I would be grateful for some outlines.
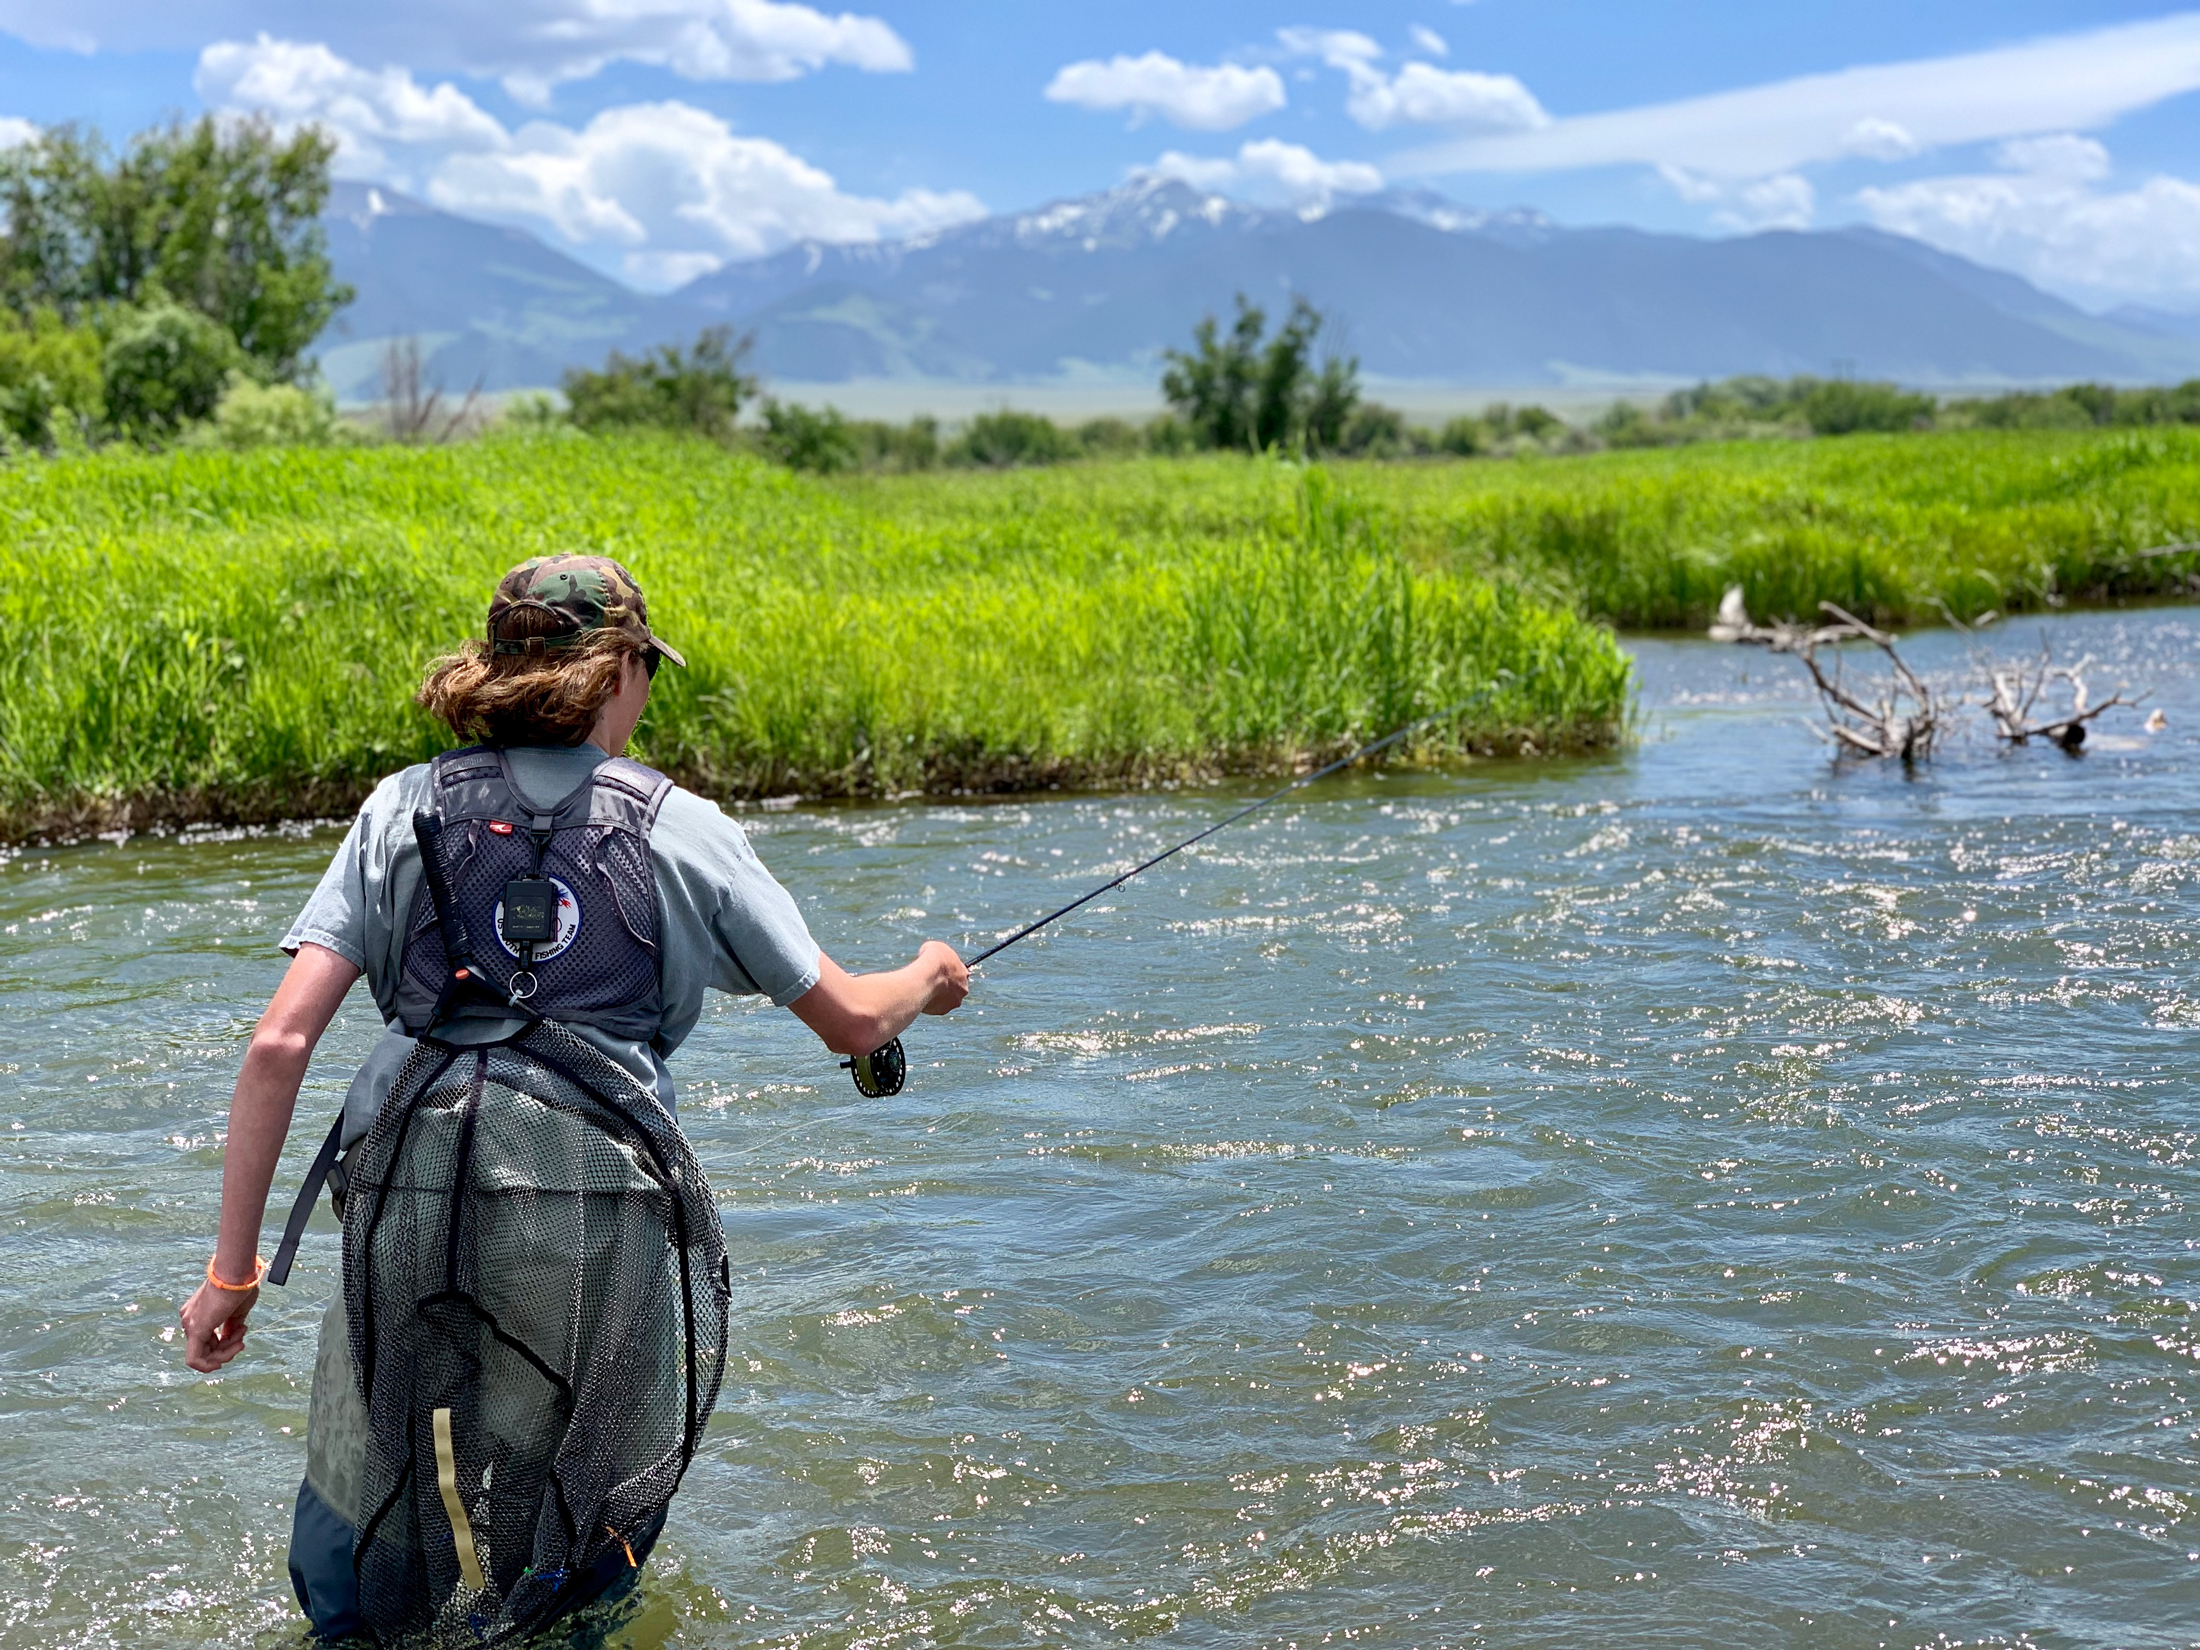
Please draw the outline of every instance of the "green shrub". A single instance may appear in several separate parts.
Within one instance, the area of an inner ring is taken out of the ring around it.
[[[1639,404],[1628,401],[1617,401],[1595,420],[1592,430],[1606,445],[1620,448],[1662,445],[1672,438]]]
[[[104,414],[100,340],[90,328],[68,328],[53,309],[40,306],[26,319],[0,308],[0,426],[13,441],[40,448],[80,439],[99,424]]]
[[[1488,426],[1479,417],[1459,416],[1447,421],[1437,436],[1435,445],[1438,451],[1455,456],[1473,456],[1491,451],[1492,437]]]
[[[227,329],[199,311],[168,302],[156,302],[144,308],[122,310],[111,317],[102,361],[104,401],[109,422],[123,434],[139,440],[160,439],[213,414],[233,374],[244,366],[244,353]]]
[[[1837,380],[1812,383],[1800,398],[1801,411],[1813,434],[1824,436],[1865,432],[1896,433],[1929,427],[1936,407],[1933,397],[1905,392],[1893,384]]]
[[[1335,444],[1337,451],[1348,456],[1384,459],[1415,455],[1429,450],[1431,444],[1424,433],[1411,427],[1400,410],[1372,402],[1360,402],[1353,410],[1339,434]]]
[[[762,408],[763,425],[757,443],[767,455],[792,469],[830,475],[855,468],[863,461],[863,446],[857,430],[832,405],[816,412],[800,405],[767,399]]]
[[[561,384],[573,424],[588,432],[649,426],[724,440],[732,435],[741,404],[756,392],[756,382],[740,369],[753,343],[749,337],[735,339],[729,327],[706,328],[692,346],[663,345],[638,358],[614,350],[601,370],[569,369]]]
[[[1145,445],[1145,437],[1138,427],[1119,417],[1108,416],[1091,419],[1080,425],[1071,434],[1077,449],[1090,456],[1115,458],[1137,454]]]
[[[1538,441],[1566,428],[1563,420],[1543,407],[1532,404],[1515,410],[1507,409],[1501,404],[1491,412],[1493,424],[1504,434],[1525,436]]]
[[[202,426],[205,442],[239,451],[258,447],[325,446],[339,439],[341,427],[333,400],[324,392],[286,384],[263,385],[240,372],[233,374],[207,425]]]
[[[566,410],[553,395],[539,390],[517,393],[505,400],[497,414],[496,422],[511,429],[540,433],[571,425]]]
[[[1199,449],[1199,439],[1195,432],[1181,419],[1171,414],[1163,414],[1149,421],[1144,428],[1143,437],[1147,451],[1159,457],[1183,457]]]
[[[1078,449],[1072,438],[1051,420],[1037,414],[1005,409],[975,416],[949,454],[958,462],[995,468],[1056,463],[1074,456]]]
[[[938,420],[928,415],[916,415],[905,426],[872,420],[852,423],[861,454],[864,467],[904,473],[931,469],[940,462],[942,454]]]

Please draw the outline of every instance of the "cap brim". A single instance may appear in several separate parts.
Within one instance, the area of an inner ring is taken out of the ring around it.
[[[661,638],[651,635],[650,646],[654,651],[675,666],[686,668],[687,662],[681,653]]]

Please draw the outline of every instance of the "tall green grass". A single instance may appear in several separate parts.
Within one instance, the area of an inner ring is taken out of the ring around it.
[[[2188,594],[2200,557],[2145,558],[2140,550],[2200,538],[2200,428],[2172,426],[2109,431],[1976,431],[1734,443],[1498,462],[1348,463],[1333,467],[1339,499],[1422,568],[1493,576],[1628,629],[1704,626],[1727,586],[1741,584],[1756,615],[1810,617],[1825,598],[1886,624],[1941,623],[1943,601],[1961,617],[2082,602]],[[925,476],[841,483],[843,494],[893,518],[953,511],[981,534],[1018,532],[1021,520],[1066,510],[1134,538],[1220,539],[1273,528],[1293,507],[1274,471],[1239,460],[1076,467],[1009,477]]]
[[[1278,766],[1380,732],[1495,680],[1502,687],[1455,737],[1471,749],[1571,748],[1612,740],[1625,719],[1627,663],[1600,624],[1697,627],[1736,582],[1760,617],[1808,616],[1824,598],[1891,625],[2081,601],[2185,593],[2199,557],[2142,557],[2144,548],[2200,538],[2200,430],[1974,432],[1708,446],[1562,459],[1305,468],[1232,457],[1069,466],[1048,470],[806,480],[705,444],[654,438],[512,437],[454,449],[102,455],[0,468],[0,833],[12,835],[115,818],[261,817],[345,809],[380,774],[438,749],[442,737],[408,702],[427,659],[476,628],[492,578],[522,556],[585,547],[627,560],[651,594],[653,617],[695,664],[663,675],[643,735],[649,757],[714,795],[854,794],[1109,783]]]
[[[18,464],[0,472],[0,822],[10,836],[114,821],[291,815],[347,808],[378,776],[447,742],[408,701],[429,658],[477,629],[493,578],[523,556],[582,548],[619,556],[645,585],[655,625],[688,654],[690,670],[661,672],[643,735],[647,757],[713,795],[859,794],[1102,783],[1275,766],[1340,747],[1499,684],[1455,739],[1473,749],[1581,747],[1613,739],[1624,718],[1629,667],[1607,632],[1518,588],[1409,558],[1393,517],[1317,471],[1229,462],[1081,472],[1082,488],[1017,476],[967,479],[960,490],[821,485],[696,441],[538,437],[429,450],[207,452]],[[1159,502],[1124,513],[1122,494],[1151,488]],[[1203,517],[1217,489],[1246,505]]]

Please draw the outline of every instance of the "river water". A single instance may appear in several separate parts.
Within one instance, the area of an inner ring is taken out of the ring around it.
[[[2200,1643],[2200,1175],[2191,1069],[2200,1046],[2200,619],[2161,609],[2020,624],[1997,646],[2097,655],[2094,685],[2152,688],[2166,731],[2119,711],[2082,757],[1961,740],[1922,774],[1830,762],[1787,661],[1701,643],[1639,642],[1643,738],[1621,756],[1334,781],[1129,886],[991,965],[964,1013],[914,1030],[905,1095],[865,1104],[789,1016],[721,999],[678,1060],[685,1123],[718,1189],[734,1253],[736,1326],[725,1395],[640,1598],[604,1628],[612,1645],[1550,1645],[2160,1645]],[[279,966],[269,949],[337,841],[330,829],[22,851],[0,867],[0,1642],[295,1644],[283,1564],[312,1356],[336,1240],[324,1216],[290,1291],[268,1292],[246,1357],[213,1381],[185,1371],[170,1326],[210,1244],[228,1083]],[[1225,795],[752,813],[755,840],[836,957],[877,966],[929,933],[975,943],[1214,815]],[[276,1198],[284,1201],[374,1026],[357,994],[317,1060]],[[1925,635],[1915,657],[1952,669],[1956,639]]]

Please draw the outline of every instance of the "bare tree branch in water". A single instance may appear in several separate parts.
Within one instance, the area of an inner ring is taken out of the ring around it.
[[[1957,617],[1944,600],[1938,604],[1950,625],[1970,641],[1973,664],[1986,679],[1989,690],[1984,702],[2000,739],[2010,744],[2028,744],[2032,738],[2045,738],[2074,754],[2085,742],[2088,724],[2116,706],[2136,708],[2139,702],[2118,692],[2099,704],[2092,704],[2084,673],[2095,663],[2090,654],[2070,667],[2056,666],[2048,640],[2042,635],[2039,659],[2032,664],[2005,665],[1975,643],[1975,632],[1996,617],[1990,613],[1968,625]],[[2071,695],[2070,712],[2063,716],[2034,721],[2034,709],[2051,682],[2067,682]],[[2151,732],[2164,725],[2157,714],[2147,725]]]
[[[2056,666],[2044,639],[2040,657],[2035,665],[1989,668],[1991,691],[1986,703],[2001,739],[2013,744],[2026,744],[2034,737],[2045,738],[2072,752],[2085,742],[2088,724],[2115,706],[2137,706],[2120,692],[2097,704],[2091,704],[2085,673],[2095,663],[2089,655],[2068,667]],[[2060,680],[2069,685],[2072,705],[2066,715],[2033,721],[2033,709],[2050,683]]]
[[[483,382],[479,376],[456,411],[443,417],[444,392],[439,381],[430,382],[424,370],[418,338],[410,335],[390,340],[384,349],[381,368],[382,406],[390,437],[402,443],[448,443],[473,422]]]
[[[1741,586],[1728,589],[1709,633],[1713,640],[1761,646],[1797,657],[1812,677],[1828,719],[1830,736],[1839,748],[1857,755],[1915,761],[1924,759],[1962,701],[1947,701],[1912,671],[1895,650],[1893,638],[1831,602],[1821,602],[1820,611],[1835,622],[1814,627],[1787,622],[1766,626],[1753,623],[1747,613]],[[1869,641],[1887,657],[1890,674],[1852,690],[1837,656],[1830,675],[1817,658],[1818,648],[1854,640]]]

